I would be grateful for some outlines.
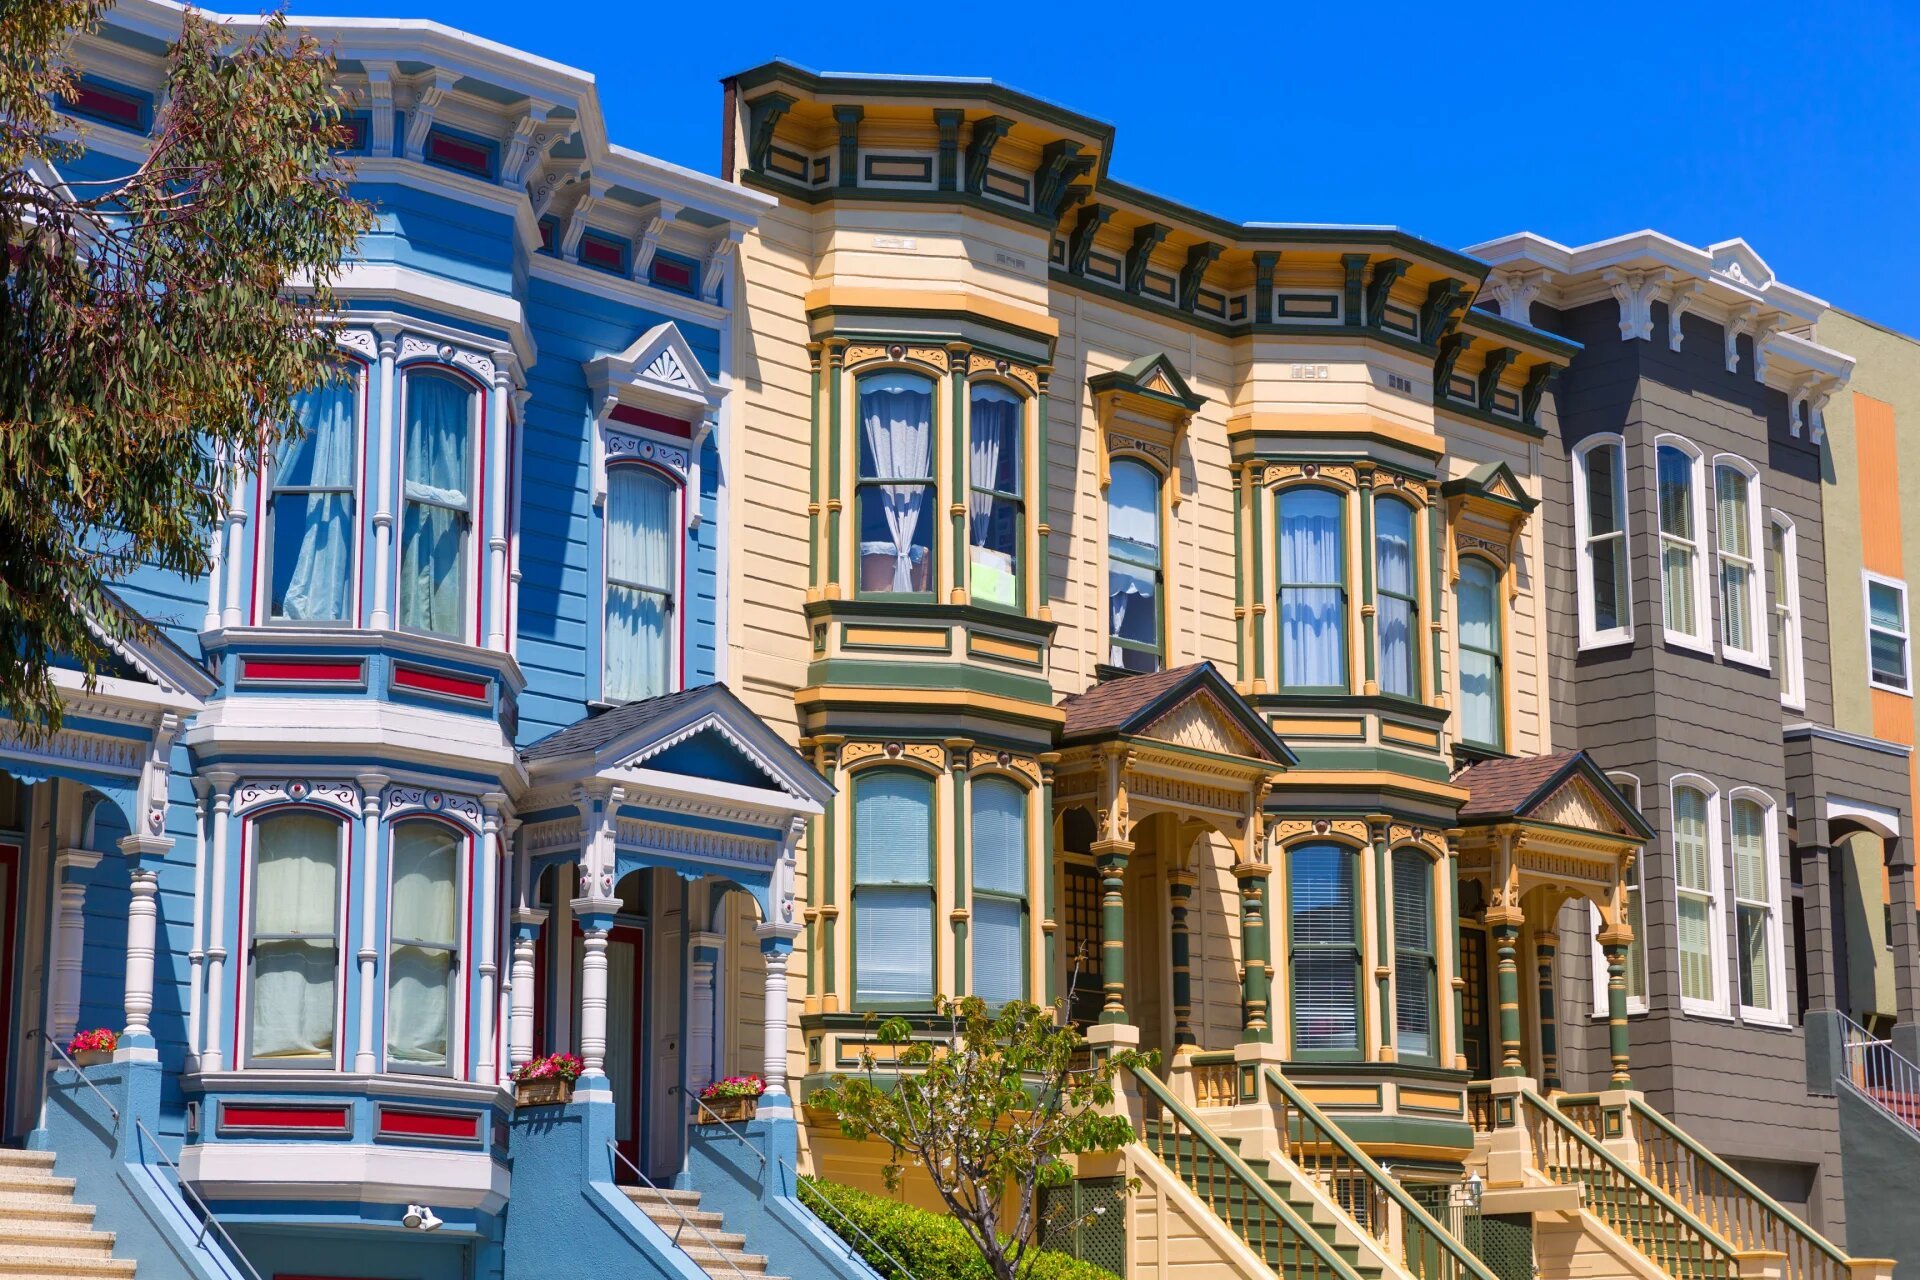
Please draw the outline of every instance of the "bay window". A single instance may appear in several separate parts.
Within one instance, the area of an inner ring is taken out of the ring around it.
[[[1678,905],[1680,984],[1683,1008],[1691,1012],[1724,1013],[1724,1004],[1718,976],[1721,971],[1718,850],[1717,793],[1698,782],[1676,780],[1672,787],[1672,837]]]
[[[937,519],[933,470],[933,384],[929,378],[902,372],[885,372],[863,377],[858,384],[859,431],[856,518],[859,555],[859,589],[862,594],[918,594],[932,591],[933,533]]]
[[[610,702],[633,701],[670,692],[671,628],[675,606],[676,487],[664,477],[642,465],[609,468],[605,505],[605,623],[602,640],[603,699]]]
[[[1781,1021],[1785,1014],[1780,992],[1782,964],[1776,964],[1780,940],[1777,905],[1777,868],[1773,802],[1762,793],[1735,791],[1730,808],[1730,840],[1733,868],[1736,937],[1739,950],[1739,989],[1742,1017],[1764,1021]]]
[[[934,921],[932,834],[932,780],[924,774],[902,769],[879,769],[857,774],[853,789],[854,827],[853,928],[854,946],[854,998],[858,1007],[928,1009],[933,1005]]]
[[[1161,476],[1142,462],[1123,458],[1112,462],[1107,499],[1109,664],[1137,672],[1159,671],[1165,661],[1161,622],[1161,600],[1163,577],[1161,522]]]
[[[398,596],[401,627],[457,639],[466,635],[465,591],[474,514],[474,436],[479,396],[469,384],[449,374],[426,371],[411,373],[405,380],[406,409]]]
[[[269,619],[276,622],[352,623],[357,533],[355,494],[359,390],[356,374],[342,374],[298,396],[295,400],[300,436],[281,440],[274,454],[266,517],[270,574]]]
[[[390,1069],[446,1070],[450,1064],[459,929],[457,895],[461,836],[441,822],[423,819],[399,823],[391,829],[391,891],[387,969],[386,1058]]]
[[[1475,556],[1462,558],[1456,592],[1456,634],[1460,672],[1460,738],[1465,742],[1499,750],[1504,748],[1502,629],[1499,572],[1490,562]]]
[[[1414,507],[1398,498],[1382,497],[1375,500],[1375,567],[1378,682],[1381,693],[1413,698],[1420,695],[1419,655],[1420,645],[1414,546],[1416,520]]]
[[[1769,660],[1758,630],[1763,585],[1758,563],[1759,543],[1758,483],[1745,463],[1732,459],[1717,460],[1714,467],[1722,647],[1724,656],[1762,666]]]
[[[1281,491],[1277,498],[1280,684],[1285,688],[1348,690],[1346,627],[1347,600],[1343,500],[1341,494],[1321,488],[1297,487]]]
[[[1026,933],[1027,887],[1026,791],[1016,783],[1003,777],[985,776],[970,783],[972,882],[973,991],[991,1007],[1028,998]]]
[[[1573,454],[1573,490],[1576,537],[1576,581],[1579,603],[1579,634],[1582,647],[1611,644],[1632,638],[1629,577],[1624,448],[1620,437],[1609,435],[1589,438]]]
[[[1657,505],[1664,632],[1668,641],[1700,649],[1708,645],[1704,567],[1700,544],[1704,514],[1700,455],[1690,445],[1671,441],[1656,447]]]
[[[1394,964],[1396,1049],[1399,1060],[1434,1058],[1435,939],[1432,884],[1434,864],[1418,850],[1403,848],[1393,855]]]
[[[971,389],[968,528],[969,546],[968,590],[972,602],[1018,608],[1022,602],[1020,573],[1025,522],[1021,423],[1024,401],[1012,392],[993,383],[979,383]]]
[[[254,838],[250,1061],[269,1065],[330,1067],[334,1064],[340,952],[338,934],[339,881],[346,829],[341,820],[311,811],[295,810],[264,816],[252,825]]]
[[[1356,856],[1350,848],[1328,842],[1295,846],[1287,854],[1288,931],[1293,1044],[1295,1053],[1350,1053],[1360,1049],[1358,977],[1361,956],[1356,894]]]

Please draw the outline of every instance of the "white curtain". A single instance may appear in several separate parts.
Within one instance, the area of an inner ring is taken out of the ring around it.
[[[1112,643],[1121,639],[1158,646],[1158,570],[1160,563],[1159,476],[1142,464],[1121,459],[1112,465],[1107,508],[1109,571],[1110,647],[1109,663],[1152,671],[1156,665],[1147,654]]]
[[[615,468],[609,476],[606,503],[606,624],[604,638],[605,698],[610,701],[629,701],[660,695],[668,690],[670,605],[673,582],[674,490],[665,480],[643,469]]]
[[[1377,501],[1375,524],[1379,666],[1378,681],[1381,692],[1413,697],[1418,691],[1416,673],[1417,637],[1414,632],[1413,508],[1395,498]]]
[[[352,380],[332,382],[302,394],[296,403],[304,434],[281,444],[273,471],[274,488],[294,491],[275,494],[273,514],[273,617],[292,620],[349,621],[354,539],[353,498],[357,388]]]
[[[1464,741],[1494,746],[1501,745],[1499,714],[1500,678],[1497,573],[1485,560],[1469,558],[1462,560],[1456,600],[1461,692],[1460,735]]]
[[[1280,547],[1282,684],[1289,687],[1346,687],[1344,603],[1345,560],[1341,496],[1322,489],[1299,489],[1283,493],[1280,503]]]
[[[1002,525],[995,518],[998,502],[991,491],[1017,492],[1019,484],[1019,399],[997,388],[977,388],[971,402],[970,489],[969,500],[970,590],[975,599],[1009,605],[1016,603],[1017,585],[1014,576],[1019,532],[1017,524]],[[1003,464],[1011,464],[1003,477]]]
[[[392,885],[386,1031],[388,1062],[420,1066],[444,1066],[448,1061],[451,1025],[451,990],[457,925],[456,900],[458,838],[452,831],[435,822],[416,821],[397,825],[392,832]]]
[[[292,813],[261,820],[256,827],[254,931],[255,935],[251,1056],[256,1059],[330,1058],[333,1052],[338,956],[336,929],[338,870],[342,825],[316,814]]]
[[[920,479],[931,475],[932,391],[922,380],[904,378],[863,384],[860,396],[868,479]],[[915,591],[914,576],[917,534],[930,493],[928,484],[880,486],[884,515],[890,541],[876,550],[891,554],[895,559],[891,590],[899,592]],[[863,556],[870,548],[863,543]]]
[[[466,544],[472,508],[470,468],[473,394],[464,386],[445,376],[417,375],[407,380],[408,416],[404,465],[404,500],[398,610],[403,627],[456,637],[463,633],[462,589]]]

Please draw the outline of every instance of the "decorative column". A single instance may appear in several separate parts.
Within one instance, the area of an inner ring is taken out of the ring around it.
[[[807,597],[809,601],[820,598],[821,578],[820,570],[822,531],[822,436],[824,428],[821,411],[822,370],[821,365],[822,343],[809,341],[806,345],[809,370],[811,431],[810,435],[808,523],[809,569]]]
[[[604,1069],[607,1031],[608,969],[607,949],[610,931],[620,902],[614,897],[614,823],[624,795],[620,788],[599,784],[575,789],[574,798],[581,815],[581,855],[579,865],[579,896],[571,900],[572,915],[582,931],[582,958],[579,983],[580,1035],[577,1051],[583,1062],[582,1076],[587,1092],[598,1092],[604,1100],[608,1084]]]
[[[245,481],[252,468],[237,457],[234,462],[225,533],[226,538],[224,596],[222,619],[223,625],[230,628],[242,626],[245,620],[241,608],[241,580],[246,562],[244,555],[244,528],[247,518],[245,506]]]
[[[502,793],[490,792],[482,795],[483,813],[482,848],[479,918],[481,927],[478,973],[480,982],[479,1051],[476,1079],[483,1083],[496,1083],[499,1079],[498,1063],[497,1012],[498,962],[495,949],[498,935],[497,889],[503,852],[501,839],[502,807],[508,798]]]
[[[1373,527],[1373,487],[1376,473],[1370,465],[1357,466],[1360,535],[1362,644],[1364,677],[1363,692],[1366,696],[1376,696],[1379,691],[1377,675],[1376,642],[1376,612],[1374,570],[1375,561]]]
[[[1394,1062],[1397,1057],[1395,1007],[1392,990],[1393,974],[1393,943],[1388,926],[1388,907],[1392,889],[1391,820],[1390,815],[1374,814],[1366,818],[1370,841],[1374,926],[1370,933],[1371,946],[1363,947],[1363,961],[1370,956],[1373,963],[1372,974],[1376,989],[1378,1061]],[[1367,908],[1363,898],[1359,907],[1363,920]]]
[[[970,480],[968,437],[968,416],[970,409],[967,383],[969,346],[964,343],[953,343],[946,346],[951,371],[952,417],[952,468],[950,494],[955,496],[949,507],[952,535],[948,559],[951,566],[950,603],[965,604],[970,601],[970,558],[967,522],[969,508]]]
[[[513,943],[510,980],[509,1065],[516,1068],[535,1056],[534,1033],[536,953],[547,912],[539,908],[522,907],[515,910],[512,917]]]
[[[1554,985],[1554,971],[1557,942],[1551,934],[1536,934],[1534,944],[1538,981],[1539,1042],[1541,1065],[1541,1086],[1549,1093],[1561,1089],[1557,1057],[1557,1018]]]
[[[377,925],[382,860],[380,856],[380,809],[382,796],[389,780],[386,775],[371,772],[357,775],[356,780],[361,789],[363,828],[361,865],[362,899],[357,931],[359,943],[356,955],[359,982],[357,1040],[354,1067],[355,1073],[372,1074],[378,1070],[373,1040],[378,953],[374,944],[379,932]]]
[[[1051,620],[1050,597],[1050,552],[1051,520],[1050,504],[1049,418],[1051,366],[1043,366],[1036,368],[1035,421],[1036,460],[1034,494],[1037,543],[1035,568],[1032,575],[1038,607],[1037,616],[1042,622]]]
[[[391,626],[388,608],[393,519],[390,502],[391,476],[396,435],[395,425],[397,388],[396,360],[399,326],[389,323],[376,324],[380,386],[378,420],[369,427],[368,435],[375,461],[373,502],[374,560],[373,593],[369,624],[372,629],[383,630]]]
[[[1247,465],[1244,475],[1252,537],[1252,579],[1247,606],[1251,619],[1253,662],[1252,691],[1257,694],[1267,690],[1266,637],[1266,557],[1264,517],[1273,495],[1265,486],[1265,463],[1255,462]],[[1276,673],[1275,685],[1280,682]],[[1276,653],[1276,666],[1280,658]]]
[[[59,850],[55,856],[56,908],[50,1001],[49,1035],[64,1045],[77,1030],[84,963],[84,906],[87,887],[80,874],[97,866],[102,855],[92,850],[72,848]]]
[[[489,399],[490,428],[489,475],[484,479],[487,486],[487,527],[488,571],[485,594],[488,606],[485,648],[500,652],[507,651],[506,626],[508,587],[507,462],[508,410],[511,387],[511,351],[501,350],[491,353],[494,369],[492,394]],[[487,1057],[494,1056],[491,1047],[484,1050]]]
[[[187,1073],[198,1072],[202,1032],[202,1009],[205,950],[204,942],[206,897],[205,881],[207,857],[207,786],[204,780],[196,777],[192,781],[195,798],[195,842],[191,940],[187,955],[189,981],[187,994],[186,1041],[183,1057]],[[55,883],[59,883],[60,873],[56,865]]]
[[[1043,859],[1043,913],[1040,926],[1045,941],[1041,949],[1044,959],[1044,1001],[1051,1008],[1059,998],[1060,965],[1054,946],[1058,919],[1057,896],[1058,857],[1055,847],[1055,817],[1053,803],[1055,772],[1060,758],[1058,752],[1044,752],[1037,758],[1041,770],[1040,809],[1040,847]]]
[[[1629,1089],[1634,1087],[1630,1072],[1630,1056],[1627,1014],[1627,992],[1626,973],[1629,945],[1622,942],[1603,943],[1603,951],[1607,964],[1608,1021],[1611,1072],[1610,1087],[1618,1089]]]
[[[1806,973],[1806,997],[1809,1013],[1835,1011],[1838,1001],[1832,906],[1834,851],[1824,838],[1825,824],[1815,822],[1811,813],[1798,818],[1799,832],[1803,840],[1799,847],[1802,877],[1805,935],[1802,951]]]
[[[786,925],[759,925],[757,932],[766,969],[763,1018],[763,1074],[766,1084],[765,1093],[784,1099],[787,1092],[788,1030],[788,967],[795,931]]]
[[[1168,872],[1171,925],[1170,937],[1172,994],[1175,1052],[1197,1047],[1197,1040],[1192,1030],[1191,968],[1189,922],[1190,901],[1197,884],[1197,875],[1185,868]]]
[[[1915,869],[1910,840],[1903,835],[1884,839],[1888,872],[1888,901],[1893,904],[1891,938],[1897,1022],[1892,1037],[1895,1048],[1905,1056],[1920,1052],[1920,917],[1913,908],[1915,901]]]
[[[968,739],[950,738],[945,743],[949,764],[953,799],[952,905],[948,913],[952,942],[952,979],[948,988],[955,997],[965,997],[972,985],[967,953],[971,913],[970,877],[972,862],[968,834],[971,795],[969,767],[973,741]]]
[[[127,922],[127,952],[123,1007],[125,1022],[115,1060],[157,1060],[158,1054],[149,1024],[153,998],[157,928],[157,873],[153,867],[169,850],[173,841],[165,837],[130,835],[118,842],[121,851],[130,861],[130,893]]]
[[[1496,955],[1496,992],[1501,1053],[1497,1076],[1524,1077],[1526,1072],[1521,1050],[1518,965],[1518,937],[1526,918],[1519,905],[1517,854],[1522,834],[1513,826],[1498,829],[1493,871],[1490,881],[1491,901],[1485,913]]]
[[[717,1025],[715,970],[727,940],[723,934],[697,931],[689,936],[687,1011],[687,1083],[694,1095],[718,1077],[718,1058],[715,1032]]]
[[[1259,787],[1246,819],[1247,837],[1233,871],[1240,892],[1242,920],[1243,1001],[1243,1035],[1247,1042],[1270,1043],[1273,1038],[1270,1011],[1270,946],[1266,908],[1266,897],[1272,866],[1264,859],[1265,821],[1260,812],[1268,788]]]
[[[1128,837],[1132,829],[1127,817],[1127,797],[1123,781],[1126,762],[1126,749],[1116,743],[1105,747],[1101,763],[1100,804],[1097,814],[1100,838],[1089,845],[1101,878],[1102,955],[1101,968],[1104,998],[1099,1020],[1102,1024],[1128,1024],[1125,1002],[1125,922],[1123,889],[1124,873],[1135,844]]]
[[[228,955],[226,906],[231,816],[231,793],[237,779],[235,774],[211,770],[203,776],[211,791],[213,805],[212,860],[210,880],[206,961],[206,989],[203,1024],[204,1044],[200,1054],[200,1069],[204,1072],[219,1072],[224,1065],[221,1036],[223,1024],[223,1005],[226,988],[225,963]]]
[[[841,597],[840,577],[842,570],[841,544],[842,486],[842,442],[844,365],[846,342],[842,339],[827,339],[826,344],[829,413],[826,431],[828,446],[827,501],[827,565],[825,594],[830,600]]]

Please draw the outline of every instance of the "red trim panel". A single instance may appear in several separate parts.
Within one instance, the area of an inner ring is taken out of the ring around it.
[[[691,439],[691,424],[687,421],[660,413],[619,404],[611,410],[609,417],[614,421],[633,426],[647,428],[664,434]]]
[[[479,1115],[474,1113],[457,1113],[438,1111],[422,1111],[381,1108],[378,1117],[378,1134],[385,1136],[452,1139],[473,1142],[480,1141]]]
[[[318,661],[244,658],[241,664],[241,679],[253,680],[297,681],[312,682],[360,682],[363,678],[363,664],[358,660],[340,661]]]
[[[395,666],[391,680],[395,686],[461,698],[484,703],[488,696],[488,684],[487,680],[455,676],[445,673],[403,666]]]
[[[349,1110],[344,1106],[317,1106],[254,1104],[235,1104],[228,1102],[221,1104],[221,1130],[269,1129],[285,1130],[346,1131],[349,1127]]]

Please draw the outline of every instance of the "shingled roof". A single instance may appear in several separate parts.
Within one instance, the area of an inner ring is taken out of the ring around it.
[[[1575,749],[1538,756],[1483,760],[1456,773],[1453,783],[1468,790],[1468,798],[1457,816],[1462,825],[1526,817],[1533,807],[1557,790],[1566,780],[1577,774],[1583,777],[1642,839],[1652,839],[1652,829],[1584,751]]]
[[[1270,760],[1287,767],[1297,763],[1297,757],[1264,720],[1208,661],[1163,671],[1116,677],[1104,680],[1084,692],[1064,698],[1059,705],[1065,713],[1062,746],[1139,731],[1155,721],[1180,702],[1204,690],[1209,692]]]
[[[686,703],[712,695],[715,688],[744,714],[752,715],[723,684],[694,687],[621,705],[603,712],[592,714],[521,749],[521,759],[527,762],[559,756],[591,753],[620,737],[641,729],[652,722],[664,719]]]

